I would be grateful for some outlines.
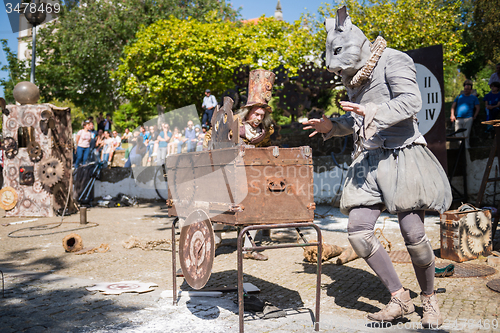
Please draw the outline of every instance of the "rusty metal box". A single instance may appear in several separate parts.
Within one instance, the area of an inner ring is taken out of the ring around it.
[[[169,215],[185,218],[194,211],[203,210],[209,217],[211,221],[232,225],[265,224],[313,221],[314,217],[313,168],[311,148],[307,146],[294,148],[240,146],[174,155],[167,158],[167,175],[169,191]]]
[[[481,256],[486,256],[492,251],[491,233],[492,235],[491,214],[490,210],[482,210],[476,209],[474,210],[463,211],[455,210],[447,211],[441,215],[440,231],[441,237],[441,258],[453,260],[459,262],[475,259]]]

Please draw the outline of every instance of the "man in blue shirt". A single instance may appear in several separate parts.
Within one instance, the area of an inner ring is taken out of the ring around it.
[[[477,97],[472,94],[472,81],[466,80],[464,83],[464,88],[463,92],[459,96],[455,98],[451,108],[451,113],[450,120],[455,123],[455,131],[464,128],[467,130],[456,135],[466,137],[466,148],[469,148],[469,137],[473,121],[477,116],[480,110],[479,105],[479,101]]]
[[[190,119],[187,123],[188,127],[185,129],[184,138],[181,139],[178,144],[178,153],[181,153],[182,149],[182,147],[187,141],[187,152],[194,152],[196,148],[197,139],[196,137],[196,133],[194,128],[193,123]]]

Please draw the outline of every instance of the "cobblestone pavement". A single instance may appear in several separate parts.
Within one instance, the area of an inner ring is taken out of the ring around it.
[[[94,228],[92,235],[96,244],[107,238],[112,250],[108,253],[83,256],[60,256],[59,266],[50,262],[56,247],[47,247],[46,242],[58,243],[63,236],[52,237],[43,236],[30,243],[6,237],[7,233],[15,229],[0,229],[0,270],[4,272],[5,294],[0,300],[0,332],[238,332],[238,321],[235,291],[218,298],[180,298],[179,305],[174,306],[167,290],[172,288],[171,271],[171,251],[145,251],[138,249],[125,250],[120,244],[123,239],[112,225],[106,226],[107,216],[119,221],[122,228],[136,234],[141,231],[151,239],[161,233],[161,238],[169,238],[171,219],[167,219],[161,207],[152,205],[135,208],[93,209],[89,216],[103,216],[100,228]],[[417,311],[391,327],[381,328],[365,320],[367,312],[376,312],[389,301],[389,295],[379,280],[363,260],[357,259],[340,267],[329,261],[322,266],[320,332],[348,332],[421,331],[418,325],[422,311],[418,295],[420,291],[410,263],[394,264],[404,286],[410,289]],[[245,332],[313,332],[313,318],[315,299],[316,265],[304,262],[301,247],[265,251],[269,258],[267,262],[244,261],[245,282],[250,282],[262,289],[258,297],[286,310],[286,318],[262,320],[245,313]],[[438,331],[491,332],[500,331],[498,319],[500,295],[486,287],[488,280],[500,278],[499,272],[486,277],[436,279],[436,288],[446,288],[446,293],[439,295],[439,302],[446,324]],[[236,250],[232,245],[236,238],[236,232],[229,230],[224,235],[224,245],[217,250],[212,275],[206,287],[236,286]],[[317,207],[318,222],[326,243],[344,246],[348,244],[346,232],[347,219],[334,208]],[[116,282],[131,279],[158,283],[156,291],[140,294],[104,295],[98,292],[89,292],[84,288],[99,282]],[[392,245],[392,250],[405,250],[395,216],[381,215],[378,225]],[[439,249],[439,225],[437,216],[428,216],[426,220],[426,230],[434,249]],[[296,240],[296,235],[288,230],[274,230],[269,238],[260,238],[262,244],[271,244]],[[183,291],[190,289],[181,277],[176,281]],[[150,217],[137,226],[137,220],[141,215]],[[126,269],[126,265],[135,267],[136,274]],[[307,231],[307,238],[314,239],[314,232]],[[482,258],[469,263],[485,264]],[[40,251],[47,250],[48,256],[40,256]],[[438,264],[447,260],[437,259]]]

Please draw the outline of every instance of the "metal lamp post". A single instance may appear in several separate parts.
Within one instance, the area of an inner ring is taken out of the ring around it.
[[[31,71],[30,82],[35,84],[35,77],[36,55],[36,27],[44,22],[46,18],[46,5],[38,0],[33,0],[33,2],[25,5],[29,8],[24,9],[24,14],[28,22],[32,24],[32,52]]]

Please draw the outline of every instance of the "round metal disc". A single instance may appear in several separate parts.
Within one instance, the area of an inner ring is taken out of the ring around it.
[[[193,289],[200,289],[204,287],[210,277],[215,253],[215,249],[214,232],[208,215],[203,210],[196,210],[189,215],[185,221],[184,225],[181,230],[180,236],[179,255],[181,268],[186,281]]]
[[[403,250],[401,251],[392,251],[389,253],[389,257],[390,257],[392,262],[397,263],[411,263],[411,258],[408,252],[409,251]]]
[[[482,277],[492,275],[498,271],[496,269],[487,265],[481,264],[459,263],[454,263],[455,267],[454,273],[450,278],[461,278],[478,277]],[[437,268],[442,268],[446,267],[446,263],[435,264]]]
[[[11,187],[7,186],[0,190],[0,208],[4,209],[5,210],[9,210],[13,209],[16,205],[18,200],[18,195],[15,189]]]
[[[490,280],[486,285],[492,290],[498,292],[500,292],[500,279],[492,279],[494,280]]]

